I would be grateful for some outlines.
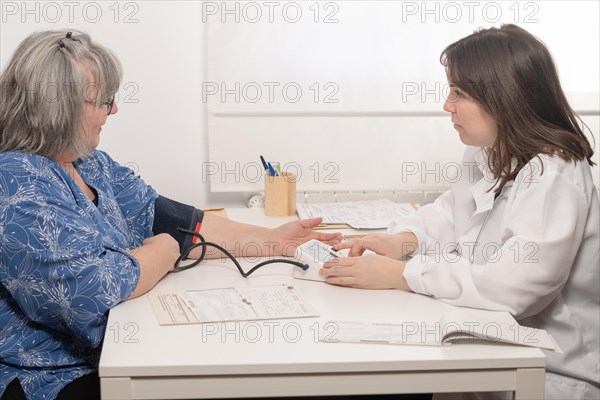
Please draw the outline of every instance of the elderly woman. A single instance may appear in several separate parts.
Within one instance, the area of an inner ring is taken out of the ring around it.
[[[292,222],[273,229],[240,224],[219,218],[160,196],[129,169],[118,164],[106,153],[96,150],[103,126],[109,116],[118,112],[114,97],[121,80],[121,65],[113,54],[82,32],[48,31],[32,34],[20,44],[0,78],[0,395],[4,399],[98,398],[99,384],[96,371],[109,310],[120,302],[144,294],[172,269],[181,251],[190,245],[191,237],[177,232],[177,227],[199,231],[209,241],[226,244],[228,248],[250,248],[254,255],[271,255],[293,250],[295,245],[310,239],[339,242],[340,234],[318,234],[309,229],[320,223],[319,219]],[[250,242],[262,245],[262,249],[243,245]]]

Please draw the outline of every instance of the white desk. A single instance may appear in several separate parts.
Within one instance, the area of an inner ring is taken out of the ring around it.
[[[543,398],[545,357],[539,349],[515,346],[488,344],[456,344],[449,347],[370,344],[326,343],[318,342],[315,337],[318,325],[330,320],[397,322],[404,321],[438,321],[440,316],[454,307],[420,295],[393,290],[375,291],[337,287],[318,282],[296,280],[291,277],[291,266],[283,264],[264,267],[246,279],[242,278],[230,261],[212,260],[188,271],[170,274],[158,284],[154,291],[169,291],[249,285],[266,285],[292,282],[320,313],[320,318],[197,325],[159,326],[146,296],[120,304],[110,312],[99,370],[103,399],[213,398],[408,393],[428,392],[515,391],[515,399]],[[231,219],[271,226],[277,226],[283,219],[265,218],[259,209],[229,209],[228,214]],[[242,265],[248,268],[250,264],[247,259]]]

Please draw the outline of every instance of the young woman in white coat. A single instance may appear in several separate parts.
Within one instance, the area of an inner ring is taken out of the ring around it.
[[[562,90],[552,57],[543,43],[523,29],[511,24],[498,28],[481,30],[450,45],[442,52],[441,61],[445,67],[451,91],[444,105],[461,140],[467,147],[463,160],[460,180],[432,204],[420,208],[415,215],[392,224],[388,234],[371,234],[362,239],[338,245],[340,249],[350,249],[348,257],[325,265],[321,272],[329,284],[374,289],[397,288],[431,296],[453,305],[509,312],[522,324],[548,330],[565,353],[547,352],[546,399],[600,399],[599,380],[600,284],[599,280],[600,208],[591,172],[593,150]]]

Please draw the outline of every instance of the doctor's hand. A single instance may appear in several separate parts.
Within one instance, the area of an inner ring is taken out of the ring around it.
[[[361,256],[367,249],[377,254],[397,260],[417,250],[418,244],[418,238],[411,232],[403,232],[396,234],[391,234],[375,233],[366,235],[364,238],[344,242],[334,247],[338,250],[350,249],[348,255],[351,257]]]
[[[403,275],[405,266],[405,262],[392,259],[384,256],[372,254],[366,256],[338,258],[325,263],[319,273],[324,276],[327,283],[335,285],[369,289],[401,289],[411,291]]]
[[[290,222],[273,229],[273,233],[275,245],[275,253],[293,257],[297,246],[302,244],[310,240],[315,239],[330,245],[335,245],[340,243],[343,237],[341,233],[337,232],[333,233],[315,231],[311,230],[321,224],[322,218],[313,218],[311,219],[300,220]]]

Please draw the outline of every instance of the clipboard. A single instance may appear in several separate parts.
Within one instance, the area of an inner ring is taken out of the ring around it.
[[[222,218],[228,219],[228,216],[225,209],[223,208],[210,208],[208,209],[204,209],[203,212],[218,216]]]
[[[351,225],[345,224],[323,224],[323,223],[313,228],[313,230],[317,230],[336,229],[352,229]]]

